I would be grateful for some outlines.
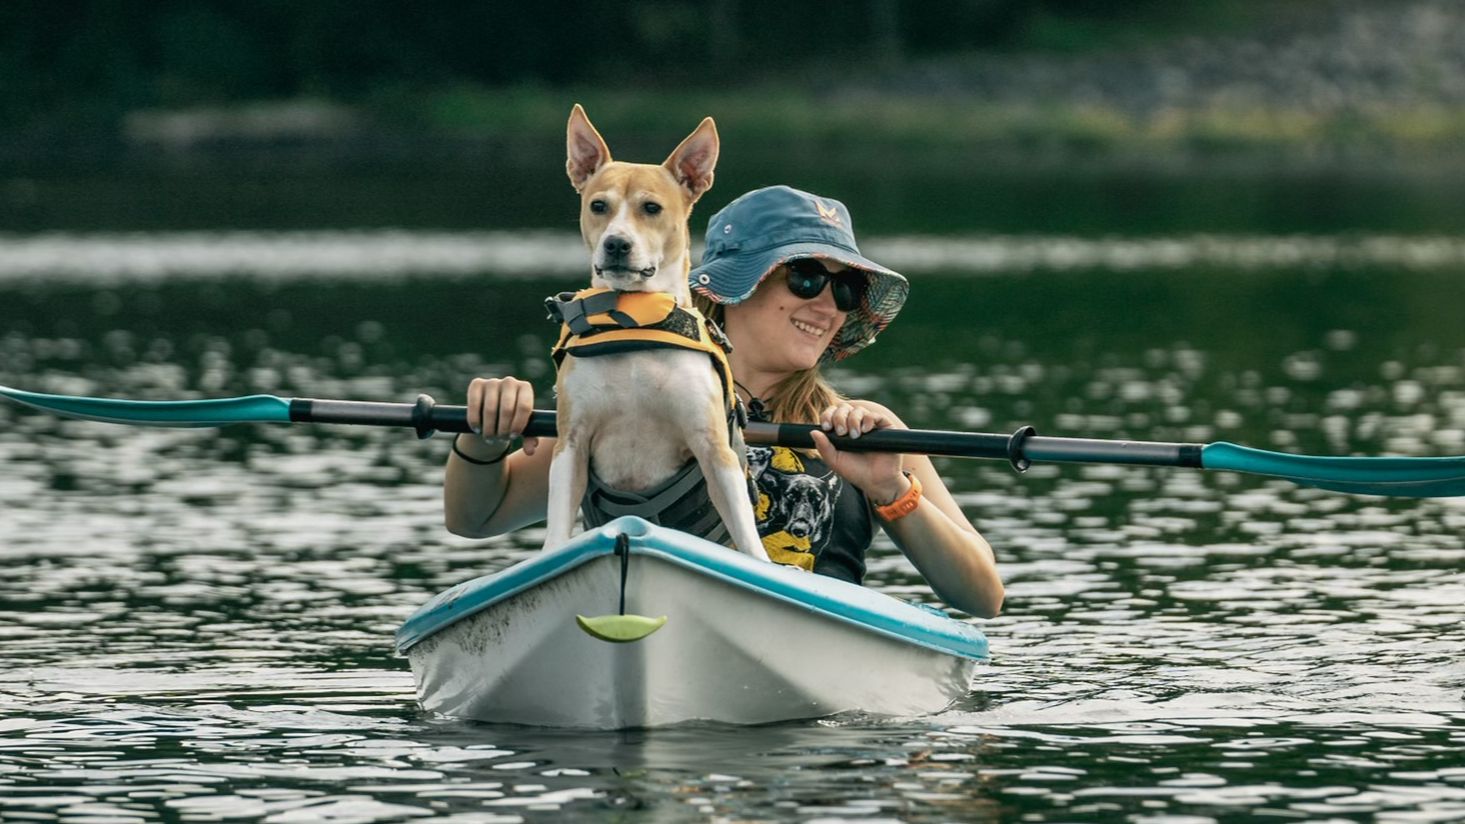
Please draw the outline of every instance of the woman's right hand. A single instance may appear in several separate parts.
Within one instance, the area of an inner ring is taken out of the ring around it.
[[[510,438],[523,434],[534,406],[534,391],[531,383],[509,376],[499,378],[477,378],[471,381],[467,393],[467,415],[470,426],[481,438],[484,445],[493,449],[497,456],[510,449]],[[538,446],[539,438],[523,438],[523,453],[533,455]]]

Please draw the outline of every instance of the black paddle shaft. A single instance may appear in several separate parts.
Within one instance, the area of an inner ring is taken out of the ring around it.
[[[836,448],[853,451],[894,452],[943,456],[1008,460],[1020,472],[1033,462],[1092,463],[1187,467],[1200,468],[1202,444],[1110,440],[1037,436],[1031,427],[1024,427],[1011,435],[932,430],[880,429],[853,438],[829,435]],[[415,404],[307,399],[290,400],[290,420],[298,422],[405,427],[414,429],[422,439],[436,432],[470,433],[466,406],[437,405],[430,396],[420,394]],[[810,433],[819,428],[808,424],[776,424],[752,422],[743,431],[748,444],[814,448]],[[555,437],[556,413],[549,410],[534,410],[522,435],[530,437]]]
[[[1010,435],[937,430],[881,429],[862,434],[859,438],[831,436],[830,440],[839,449],[1007,460],[1019,472],[1026,470],[1032,462],[1093,463],[1201,468],[1201,444],[1126,441],[1037,436],[1033,427],[1023,427]],[[744,433],[748,443],[778,445],[795,448],[814,448],[810,433],[820,427],[803,424],[766,424],[750,423]]]

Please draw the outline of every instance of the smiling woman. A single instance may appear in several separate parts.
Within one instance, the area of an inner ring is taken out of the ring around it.
[[[905,428],[898,416],[876,403],[842,397],[823,377],[819,367],[864,349],[894,319],[910,291],[906,278],[860,254],[847,208],[841,203],[782,185],[746,192],[710,219],[702,264],[691,272],[692,287],[704,314],[723,324],[733,348],[729,356],[740,395],[754,417],[782,423],[817,423],[838,434],[855,436],[880,428]],[[815,433],[817,456],[778,447],[749,447],[748,456],[757,496],[755,512],[763,545],[773,560],[856,582],[863,580],[866,554],[878,522],[948,605],[980,616],[996,615],[1004,594],[991,549],[961,511],[925,456],[841,452],[821,433]]]
[[[867,347],[898,313],[910,288],[906,278],[860,254],[848,210],[841,203],[782,185],[748,192],[711,217],[702,264],[690,273],[690,285],[703,313],[725,325],[734,384],[751,417],[782,423],[821,424],[824,430],[855,437],[876,429],[906,427],[894,413],[876,403],[842,397],[821,375],[821,366]],[[1000,611],[1004,591],[991,548],[964,516],[927,456],[839,451],[822,432],[814,433],[817,453],[765,446],[748,446],[746,455],[759,537],[771,561],[860,584],[877,524],[886,531],[946,603],[973,615],[989,617]],[[468,415],[482,437],[461,437],[445,472],[445,500],[448,529],[471,538],[497,535],[544,519],[551,452],[529,437],[522,453],[510,454],[510,438],[523,433],[534,403],[533,385],[513,377],[474,379],[467,394]],[[666,525],[680,525],[686,497],[674,490],[645,492],[636,513]],[[664,499],[666,508],[649,515],[642,510]]]

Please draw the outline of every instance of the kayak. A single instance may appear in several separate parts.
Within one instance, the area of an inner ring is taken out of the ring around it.
[[[421,706],[449,717],[540,726],[605,729],[651,727],[697,720],[751,724],[824,716],[846,711],[902,716],[939,711],[968,691],[976,666],[988,656],[987,638],[974,626],[926,606],[906,602],[856,584],[756,560],[722,546],[632,517],[623,517],[578,536],[563,547],[443,591],[421,607],[398,629],[395,648],[409,659]]]

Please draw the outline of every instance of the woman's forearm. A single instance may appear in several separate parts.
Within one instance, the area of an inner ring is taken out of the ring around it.
[[[473,464],[455,455],[448,457],[444,483],[445,524],[449,531],[465,537],[480,538],[503,534],[544,520],[547,503],[549,466],[553,456],[554,439],[539,439],[537,450],[531,455],[527,450],[514,452],[498,463],[487,465]],[[490,446],[469,435],[460,435],[459,449],[478,460],[491,460],[494,456]]]
[[[978,617],[991,618],[1000,612],[1004,595],[1004,589],[992,561],[992,549],[981,536],[961,529],[950,522],[948,517],[926,501],[916,510],[895,522],[885,525],[888,533],[943,601],[955,608]]]
[[[507,445],[500,447],[483,443],[482,438],[455,436],[455,450],[450,450],[445,469],[444,488],[445,527],[451,532],[464,537],[487,537],[495,533],[485,531],[485,526],[504,499],[509,485],[509,462],[512,456],[504,455]],[[492,461],[496,458],[503,459],[486,465],[473,463],[461,456],[460,452],[475,460]]]
[[[954,608],[978,617],[993,618],[1001,611],[1004,590],[991,546],[965,519],[928,459],[914,456],[908,458],[907,466],[921,481],[924,488],[920,503],[914,511],[893,521],[880,521],[886,532],[911,561],[941,599]]]

